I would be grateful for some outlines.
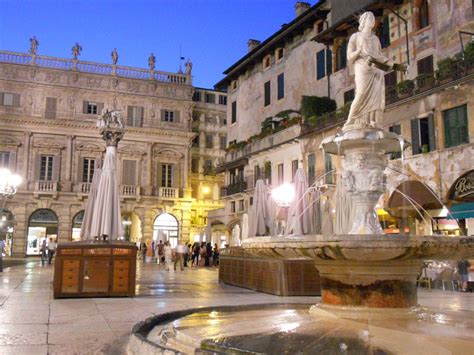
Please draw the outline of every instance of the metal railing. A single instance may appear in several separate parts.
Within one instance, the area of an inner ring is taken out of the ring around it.
[[[127,78],[146,80],[154,80],[162,82],[183,85],[192,85],[191,75],[150,70],[141,68],[137,68],[85,61],[36,55],[34,56],[29,54],[5,51],[0,51],[0,62],[25,65],[33,65],[39,67],[64,70],[69,70],[86,73],[105,75],[109,75]]]
[[[414,80],[406,80],[403,85],[399,85],[386,88],[386,104],[391,104],[396,102],[433,89],[457,80],[469,75],[474,74],[474,59],[472,58],[462,60],[454,60],[449,68],[437,71],[431,74],[425,74],[417,76]]]
[[[247,182],[245,181],[241,181],[224,187],[221,189],[221,196],[230,196],[237,193],[244,192],[247,188]]]

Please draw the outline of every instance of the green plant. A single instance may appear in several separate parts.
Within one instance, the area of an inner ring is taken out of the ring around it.
[[[411,94],[414,88],[414,82],[411,80],[403,80],[397,84],[397,90],[399,94]]]
[[[336,110],[337,106],[335,101],[327,97],[307,96],[303,96],[301,102],[301,107],[300,111],[302,116],[306,119],[313,116],[319,116],[325,113],[330,112]]]
[[[271,133],[273,129],[273,118],[271,117],[269,117],[265,119],[264,120],[261,124],[261,134],[267,135]]]
[[[442,59],[437,62],[438,69],[436,73],[438,79],[441,80],[451,77],[454,71],[456,66],[457,60],[451,57],[447,57],[447,58]]]
[[[429,151],[429,145],[427,144],[423,144],[421,147],[421,152],[424,153],[428,153]]]
[[[464,53],[463,51],[464,57],[464,59],[468,61],[473,61],[474,59],[474,42],[469,42],[464,48]]]
[[[294,113],[299,114],[299,111],[294,110],[290,109],[286,110],[284,110],[276,114],[275,117],[286,119],[288,119],[290,118],[290,114]]]

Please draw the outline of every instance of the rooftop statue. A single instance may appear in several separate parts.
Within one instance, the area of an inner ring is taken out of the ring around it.
[[[31,39],[30,37],[30,48],[29,53],[33,55],[35,55],[37,54],[37,50],[39,45],[39,43],[35,36],[34,35]]]
[[[185,64],[185,74],[187,75],[191,75],[193,65],[190,59],[188,58],[187,62]]]
[[[114,49],[111,53],[112,61],[113,65],[116,65],[118,61],[119,56],[116,48],[114,48]]]
[[[75,42],[77,43],[72,47],[71,51],[72,50],[73,59],[77,59],[77,57],[81,54],[82,48],[82,47],[79,43]]]
[[[150,70],[154,70],[155,68],[155,63],[156,59],[153,53],[151,53],[149,57],[148,62]]]
[[[347,50],[347,58],[349,63],[354,66],[355,78],[355,97],[352,103],[347,121],[344,126],[344,131],[353,128],[372,127],[376,128],[379,124],[385,107],[385,87],[384,78],[385,72],[395,70],[402,71],[406,71],[407,67],[405,65],[395,64],[387,57],[382,52],[380,40],[372,31],[375,24],[375,18],[372,12],[364,12],[359,19],[359,32],[354,33],[350,38]]]

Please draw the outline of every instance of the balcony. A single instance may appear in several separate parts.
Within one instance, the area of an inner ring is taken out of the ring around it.
[[[432,74],[420,75],[413,80],[406,80],[393,87],[386,88],[386,104],[389,105],[405,99],[410,99],[422,94],[426,95],[429,91],[439,90],[439,87],[453,85],[454,82],[459,81],[468,76],[474,74],[474,59],[470,58],[465,60],[452,60],[447,68],[445,68],[441,71],[439,70]]]
[[[221,196],[223,197],[230,196],[235,194],[244,192],[247,188],[247,182],[245,181],[241,181],[236,183],[226,186],[221,189]]]
[[[55,181],[44,180],[40,180],[35,182],[34,189],[34,193],[35,197],[44,196],[51,196],[55,197],[57,195],[58,189],[58,183]]]
[[[164,199],[175,199],[179,198],[179,189],[177,188],[164,187],[160,187],[159,190],[159,197],[163,198]]]
[[[89,194],[91,186],[91,183],[85,182],[83,182],[79,184],[79,193],[82,194]]]
[[[139,196],[140,196],[140,187],[135,185],[120,185],[120,195],[122,199],[131,198],[135,198]]]

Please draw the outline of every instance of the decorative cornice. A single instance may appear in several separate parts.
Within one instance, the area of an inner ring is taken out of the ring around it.
[[[118,153],[122,154],[135,155],[144,155],[147,153],[133,145],[127,145],[123,147],[121,147],[118,149]]]
[[[0,136],[0,146],[2,146],[17,147],[21,145],[21,142],[17,139],[13,137],[4,136]]]
[[[75,150],[79,151],[96,152],[102,152],[106,149],[105,148],[95,143],[89,142],[82,142],[78,144],[77,144],[75,148]]]
[[[157,147],[159,148],[156,148],[154,153],[155,155],[159,155],[162,157],[164,157],[172,159],[180,159],[184,157],[184,154],[181,153],[173,149],[167,148],[163,148]]]
[[[58,142],[51,140],[40,140],[42,141],[34,142],[34,145],[33,143],[34,148],[38,148],[53,149],[61,150],[65,148],[64,145],[63,145]]]

